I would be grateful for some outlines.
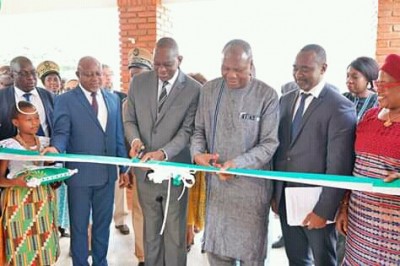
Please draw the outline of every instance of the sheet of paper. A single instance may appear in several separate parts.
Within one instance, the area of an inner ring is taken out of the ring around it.
[[[318,201],[322,191],[322,187],[286,187],[285,190],[286,207],[287,213],[287,221],[290,226],[303,226],[302,222],[309,213],[311,212]],[[328,223],[332,223],[335,221],[328,221]]]

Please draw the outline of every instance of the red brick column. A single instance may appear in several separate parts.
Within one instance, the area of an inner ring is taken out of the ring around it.
[[[376,56],[377,62],[381,64],[387,54],[394,53],[400,54],[400,0],[379,0],[378,13],[378,24],[376,50]]]
[[[128,64],[128,52],[135,46],[145,48],[151,51],[154,49],[155,44],[158,39],[164,36],[168,36],[172,27],[168,9],[162,5],[162,0],[118,0],[119,19],[120,27],[119,37],[120,45],[120,54],[121,66],[120,64],[121,82],[122,90],[126,92],[129,87],[129,82],[130,78],[127,66]],[[134,39],[135,44],[131,43]]]

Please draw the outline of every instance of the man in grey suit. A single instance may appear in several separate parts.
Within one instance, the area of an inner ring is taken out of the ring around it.
[[[194,125],[194,119],[197,107],[200,88],[200,84],[195,81],[182,72],[179,68],[183,57],[179,55],[178,45],[173,38],[162,38],[157,42],[154,55],[154,70],[143,73],[135,77],[131,83],[126,104],[124,108],[124,125],[126,137],[131,144],[130,157],[136,157],[144,149],[142,161],[153,160],[163,160],[190,163],[189,141]],[[156,184],[148,180],[146,170],[137,168],[135,172],[137,180],[139,198],[144,216],[144,238],[145,260],[146,265],[158,266],[167,265],[173,266],[186,265],[186,218],[187,192],[179,201],[177,200],[182,190],[182,186],[171,186],[168,214],[165,210],[169,183],[165,181],[160,184]],[[164,216],[167,216],[166,225],[163,235],[159,235]]]
[[[293,74],[296,82],[300,89],[292,91],[282,96],[280,104],[279,146],[275,155],[274,162],[275,169],[279,171],[319,173],[346,175],[351,175],[354,160],[353,147],[356,118],[353,104],[335,91],[333,87],[323,81],[323,77],[327,67],[325,50],[319,45],[312,44],[304,46],[297,56],[293,68]],[[305,216],[301,226],[289,226],[287,222],[285,191],[287,187],[304,187],[309,185],[287,182],[275,182],[274,201],[273,211],[279,212],[286,251],[290,265],[321,265],[325,266],[336,265],[336,252],[335,248],[337,235],[334,224],[327,224],[328,219],[334,221],[336,212],[344,191],[339,189],[324,187],[312,211]]]

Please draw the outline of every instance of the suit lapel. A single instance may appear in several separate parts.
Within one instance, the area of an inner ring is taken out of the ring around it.
[[[296,92],[291,95],[293,95],[289,100],[288,105],[290,109],[289,109],[287,121],[288,134],[287,134],[290,143],[290,141],[292,137],[291,135],[292,133],[291,127],[292,129],[292,123],[294,115],[294,111],[296,103],[297,100],[300,94],[301,93],[297,90]]]
[[[303,116],[299,131],[299,132],[295,138],[293,139],[291,144],[295,143],[298,137],[301,133],[303,129],[303,128],[315,110],[323,101],[324,96],[326,92],[325,87],[324,87],[320,94],[318,98],[313,98],[313,99],[308,107],[305,112]]]
[[[76,89],[72,91],[76,94],[78,100],[83,106],[84,107],[91,118],[99,128],[103,131],[103,130],[99,121],[95,115],[93,110],[88,100],[82,91],[83,90],[80,86]]]
[[[45,111],[46,120],[47,126],[48,124],[49,136],[53,135],[52,134],[52,125],[51,120],[52,122],[52,117],[50,117],[50,112],[49,107],[50,109],[50,104],[48,100],[49,100],[43,92],[38,88],[36,88],[36,89],[41,100]]]
[[[160,120],[161,120],[172,105],[174,102],[178,97],[178,96],[184,87],[184,84],[185,78],[182,72],[180,70],[179,75],[176,81],[173,85],[169,94],[164,104],[160,113],[158,114],[157,119],[155,125],[157,125]]]
[[[8,99],[12,99],[11,102],[11,106],[16,104],[15,95],[15,88],[13,87],[12,86],[10,90],[8,90]]]
[[[101,89],[100,92],[102,95],[105,102],[107,114],[107,119],[105,131],[109,128],[109,124],[111,116],[111,111],[110,113],[112,102],[109,94],[105,93],[103,89]],[[117,97],[119,97],[118,94]],[[96,120],[98,120],[97,118]]]
[[[153,70],[153,74],[151,78],[149,79],[148,84],[145,89],[149,89],[150,90],[149,97],[149,102],[152,120],[152,122],[156,121],[157,115],[158,95],[158,79],[154,71]],[[146,93],[147,95],[147,92],[143,92]]]

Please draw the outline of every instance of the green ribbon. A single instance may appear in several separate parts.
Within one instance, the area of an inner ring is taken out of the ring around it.
[[[177,168],[188,171],[202,171],[212,173],[217,173],[219,172],[239,176],[243,176],[255,178],[271,179],[285,181],[340,188],[373,192],[379,192],[389,194],[400,195],[400,180],[396,180],[388,184],[381,179],[362,177],[325,174],[290,172],[273,171],[233,168],[222,172],[219,168],[180,163],[161,161],[155,161],[141,162],[136,158],[131,159],[125,158],[106,156],[87,155],[81,154],[61,154],[49,153],[42,156],[36,151],[30,151],[4,148],[0,148],[0,159],[7,160],[51,161],[60,161],[81,162],[105,164],[133,166],[131,167],[143,167],[155,169],[165,168],[166,169]]]

